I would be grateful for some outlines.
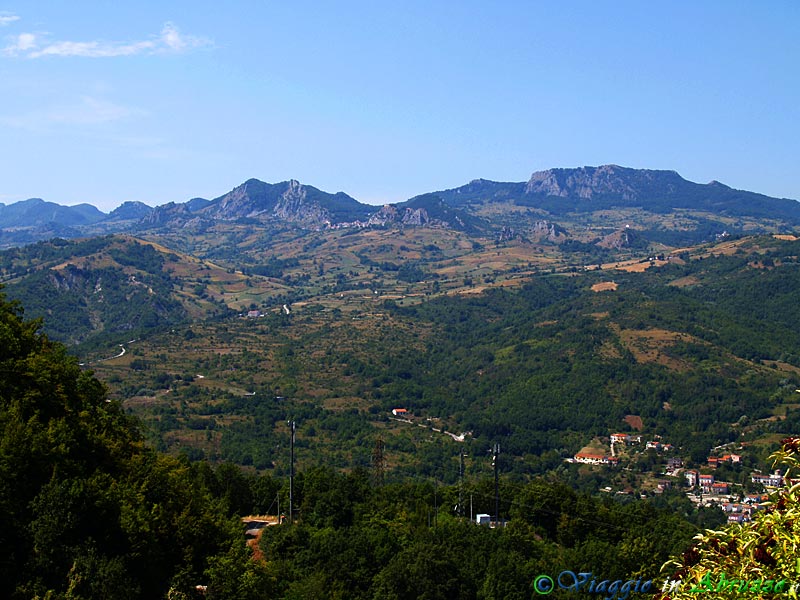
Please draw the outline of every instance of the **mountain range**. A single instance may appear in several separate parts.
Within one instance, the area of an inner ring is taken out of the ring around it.
[[[422,194],[400,203],[380,207],[361,203],[344,192],[332,194],[294,180],[271,184],[252,178],[216,199],[195,198],[182,203],[170,203],[152,208],[140,202],[127,202],[107,214],[88,204],[64,206],[36,198],[0,207],[0,249],[56,237],[70,238],[117,232],[143,233],[148,231],[205,228],[218,223],[246,223],[280,229],[314,230],[400,226],[452,229],[473,233],[512,235],[539,237],[537,232],[558,228],[566,234],[561,237],[592,241],[588,231],[601,227],[611,232],[633,226],[648,240],[668,244],[693,243],[726,232],[771,232],[791,230],[800,226],[800,202],[731,188],[716,181],[704,185],[685,180],[675,171],[634,169],[611,165],[597,167],[559,168],[533,173],[527,182],[496,182],[478,178],[461,187]]]

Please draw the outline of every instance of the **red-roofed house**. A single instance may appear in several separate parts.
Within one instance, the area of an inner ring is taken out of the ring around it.
[[[605,455],[586,453],[577,453],[574,457],[574,461],[589,464],[603,464],[607,461]]]
[[[712,492],[716,494],[729,494],[729,487],[728,483],[722,482],[716,482],[712,484]]]

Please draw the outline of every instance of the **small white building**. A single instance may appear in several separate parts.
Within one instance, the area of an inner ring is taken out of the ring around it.
[[[782,486],[784,482],[783,476],[780,470],[776,470],[772,475],[765,475],[758,473],[753,473],[750,480],[754,483],[759,483],[767,487],[772,487],[776,488]]]
[[[491,523],[491,515],[483,513],[476,515],[475,520],[476,524],[481,525],[485,525],[489,526]]]

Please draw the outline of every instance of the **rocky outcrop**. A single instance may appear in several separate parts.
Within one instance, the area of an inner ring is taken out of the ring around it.
[[[331,216],[329,211],[324,208],[317,202],[310,202],[307,198],[307,190],[297,180],[291,180],[287,188],[275,205],[271,213],[272,218],[294,223],[307,228],[323,228],[331,225]]]
[[[567,197],[572,196],[587,199],[599,194],[613,194],[627,200],[637,197],[637,192],[619,172],[619,167],[607,165],[595,168],[589,167],[574,169],[554,169],[534,173],[526,185],[525,194],[542,194],[550,196]]]
[[[384,226],[392,224],[399,224],[413,226],[428,226],[449,227],[449,223],[438,219],[432,219],[425,208],[399,207],[395,205],[384,205],[378,212],[371,216],[367,222],[367,226]]]
[[[639,232],[627,226],[620,230],[606,236],[597,242],[597,246],[605,248],[617,250],[642,247],[646,242]]]
[[[140,227],[151,228],[155,228],[177,226],[183,226],[185,222],[193,217],[192,213],[185,204],[178,204],[171,202],[166,204],[156,207],[139,222]]]
[[[214,200],[207,206],[196,212],[202,217],[223,220],[256,219],[263,222],[290,224],[309,229],[319,229],[356,221],[359,216],[366,218],[369,209],[343,193],[329,194],[310,186],[306,186],[295,180],[274,184],[268,184],[255,179],[251,179],[224,195]],[[351,213],[355,218],[350,218]]]
[[[533,173],[525,187],[525,193],[561,197],[573,197],[589,199],[599,196],[607,197],[612,196],[625,201],[637,200],[654,194],[668,196],[692,184],[683,179],[675,171],[665,171],[623,168],[616,165],[605,165],[598,167],[584,167],[572,169],[553,169]]]
[[[549,241],[557,242],[568,236],[563,228],[556,224],[546,220],[542,220],[534,223],[532,230],[532,236],[541,239],[545,239]]]

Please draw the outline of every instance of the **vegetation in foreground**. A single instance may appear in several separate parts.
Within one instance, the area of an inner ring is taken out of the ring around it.
[[[711,600],[747,597],[771,597],[782,594],[797,598],[800,587],[800,482],[797,478],[800,461],[800,438],[787,438],[782,441],[781,448],[771,456],[774,464],[782,469],[787,486],[773,493],[765,511],[760,511],[751,523],[733,524],[721,529],[708,529],[696,536],[694,544],[678,557],[663,566],[670,582],[681,582],[675,588],[665,590],[673,600],[696,598],[698,593]]]

